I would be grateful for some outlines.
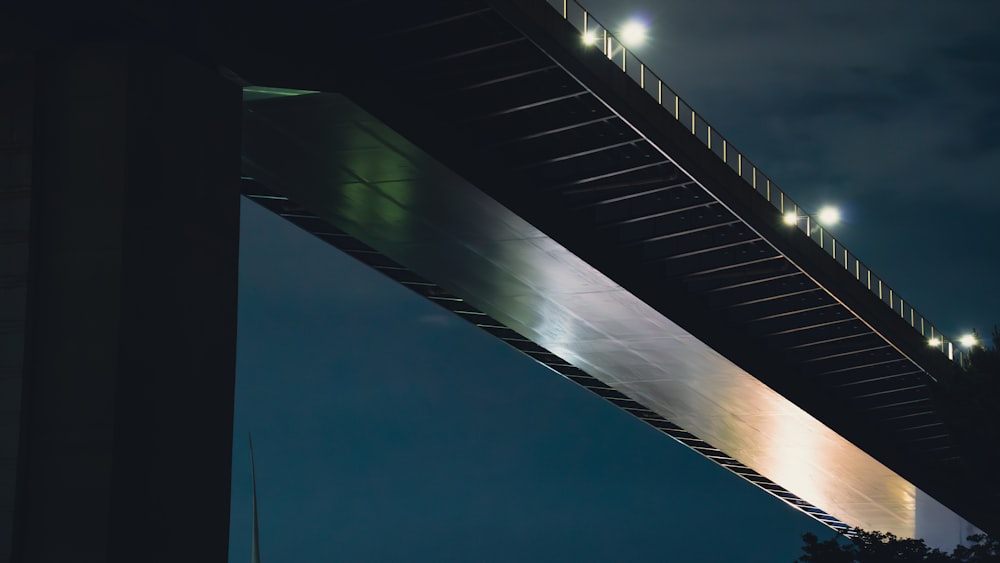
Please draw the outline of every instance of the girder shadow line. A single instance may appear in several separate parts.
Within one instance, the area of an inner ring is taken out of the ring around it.
[[[381,33],[377,33],[372,36],[372,43],[382,40],[401,36],[455,22],[486,13],[493,12],[493,8],[485,7],[468,12],[428,22],[406,28],[394,29],[389,32]]]
[[[869,353],[882,350],[890,350],[891,348],[887,345],[882,345],[869,347],[864,349],[852,350],[838,353],[809,358],[802,360],[802,363],[810,363],[830,360],[832,359],[848,357],[853,355]]]
[[[874,336],[872,333],[866,331],[860,333],[842,336],[821,340],[809,342],[797,345],[787,346],[786,349],[791,350],[798,350],[818,345],[827,344],[835,342],[840,342],[851,339]]]
[[[860,385],[875,383],[892,379],[911,377],[919,374],[922,372],[916,371],[898,373],[872,378],[868,378],[860,380],[837,384],[834,386],[838,388],[843,388]],[[924,413],[928,415],[932,413]]]
[[[408,65],[406,69],[418,69],[423,67],[432,66],[439,63],[475,55],[486,51],[498,49],[523,42],[527,40],[519,36],[505,41],[500,41],[486,45],[442,56],[426,59],[416,64]]]
[[[629,140],[606,145],[590,149],[578,151],[576,152],[516,166],[512,170],[519,171],[528,170],[541,167],[559,162],[596,154],[606,151],[632,145],[642,141],[639,139],[629,139]]]
[[[600,123],[604,123],[617,118],[614,116],[605,116],[577,122],[572,124],[536,132],[520,136],[506,138],[501,141],[484,145],[484,148],[497,148],[508,145],[514,144],[528,140],[537,139],[547,136],[573,130]]]
[[[671,190],[685,187],[688,183],[684,181],[679,183],[673,181],[677,179],[675,175],[669,175],[664,178],[656,178],[640,183],[632,182],[604,184],[596,186],[578,187],[558,190],[560,195],[569,196],[632,187],[639,187],[642,191],[577,205],[570,207],[571,212],[614,203],[637,197],[640,197],[661,191]],[[656,186],[652,188],[645,189],[646,186]]]
[[[749,239],[725,244],[683,253],[666,256],[644,259],[644,263],[650,264],[655,263],[664,263],[679,259],[708,253],[747,245],[763,241],[759,238]],[[751,262],[743,262],[732,267],[745,265]],[[780,255],[775,258],[781,258]]]
[[[667,160],[660,161],[619,169],[605,173],[563,183],[545,186],[541,191],[548,192],[554,192],[562,190],[564,188],[570,188],[604,179],[622,175],[637,171],[665,165],[671,162]]]
[[[705,232],[717,229],[734,226],[743,223],[737,219],[730,221],[725,221],[688,229],[635,240],[631,240],[623,243],[623,246],[627,248],[632,247],[637,247],[651,243],[662,241],[685,236],[701,232]]]
[[[512,114],[569,99],[580,97],[586,91],[575,91],[575,92],[530,103],[494,111],[487,113],[469,117],[465,119],[465,123],[472,123],[493,118]]]
[[[475,83],[459,87],[458,90],[462,92],[466,92],[489,86],[500,84],[509,81],[546,72],[555,68],[555,65],[548,65],[537,68],[513,74],[509,74],[501,77]]]
[[[688,211],[691,211],[713,206],[717,202],[705,202],[699,204],[653,213],[616,221],[600,223],[597,227],[599,229],[605,229],[627,225],[669,216]],[[660,190],[651,190],[641,195],[648,195]],[[623,201],[626,198],[616,198]]]
[[[807,289],[791,292],[772,295],[755,299],[730,303],[726,303],[726,308],[737,307],[741,307],[756,304],[763,303],[790,297],[806,295],[820,291],[823,289],[816,287]]]

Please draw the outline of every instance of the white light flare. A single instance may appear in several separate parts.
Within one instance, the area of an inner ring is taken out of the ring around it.
[[[841,219],[841,213],[836,207],[826,206],[819,210],[818,217],[819,222],[825,226],[833,225],[839,223]]]
[[[637,20],[630,20],[621,28],[621,42],[627,47],[634,48],[640,45],[645,41],[647,30],[645,24]]]

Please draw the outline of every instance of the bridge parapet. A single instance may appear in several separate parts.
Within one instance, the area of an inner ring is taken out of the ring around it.
[[[788,469],[754,459],[798,442],[775,443],[767,431],[749,446],[713,420],[739,418],[743,407],[754,403],[745,388],[764,384],[918,487],[977,522],[991,519],[963,493],[982,479],[965,477],[964,460],[938,407],[933,374],[950,374],[953,368],[901,314],[889,309],[825,248],[783,223],[780,209],[746,182],[747,162],[722,160],[714,131],[711,148],[649,94],[644,69],[639,84],[601,51],[582,43],[579,31],[549,6],[535,0],[438,0],[425,4],[350,4],[337,11],[341,20],[381,22],[377,34],[346,29],[332,38],[298,18],[287,31],[296,33],[283,55],[314,71],[293,79],[253,67],[239,71],[249,82],[340,94],[262,104],[252,115],[278,121],[283,142],[251,152],[279,167],[283,157],[300,164],[270,187],[464,299],[626,395],[768,476]],[[641,327],[658,326],[666,318],[740,368],[747,377],[709,383],[714,368],[691,374],[675,365],[692,357],[691,349],[672,350],[661,333],[636,334]],[[596,272],[641,301],[612,311],[594,290]],[[537,254],[539,239],[550,240],[584,262],[564,268]],[[432,160],[461,179],[461,191],[423,168]],[[913,532],[859,514],[852,525]],[[853,508],[839,509],[816,498],[815,503],[846,521]],[[508,212],[532,228],[509,233]],[[486,197],[493,202],[486,217],[470,219]],[[453,239],[448,253],[423,243]],[[845,468],[834,473],[862,478],[871,472]],[[707,395],[718,401],[686,402],[679,397]],[[666,377],[682,387],[669,392],[659,382]],[[734,405],[706,418],[712,405]],[[472,246],[491,258],[478,263]],[[351,55],[331,63],[330,52]],[[788,459],[804,458],[793,446]],[[382,150],[376,137],[392,138]],[[524,283],[512,290],[510,275]],[[636,307],[656,313],[635,316]],[[307,153],[321,160],[300,161]]]
[[[635,82],[677,121],[685,124],[691,133],[737,174],[749,187],[782,215],[789,228],[795,227],[815,243],[873,294],[927,340],[929,346],[935,348],[960,365],[966,365],[969,354],[959,346],[958,341],[945,335],[920,313],[895,290],[823,227],[815,215],[806,211],[765,174],[745,155],[735,147],[641,60],[625,46],[621,40],[576,0],[547,0],[580,34],[581,42],[601,52]]]

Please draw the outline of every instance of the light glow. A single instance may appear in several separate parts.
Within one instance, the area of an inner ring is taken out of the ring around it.
[[[783,221],[786,225],[790,226],[794,226],[798,223],[799,217],[796,212],[786,212],[783,217]]]
[[[645,41],[646,35],[646,28],[644,24],[636,20],[630,20],[621,28],[621,39],[623,44],[629,47],[633,47],[640,45]]]
[[[831,206],[825,206],[818,212],[818,218],[820,223],[827,226],[839,223],[841,216],[839,209]]]
[[[960,343],[963,347],[970,348],[978,344],[977,338],[972,334],[967,334],[962,336],[959,340]]]
[[[593,31],[588,31],[582,35],[582,40],[585,45],[595,45],[598,39],[597,34]]]
[[[928,345],[932,347],[940,347],[942,343],[941,339],[937,337],[933,337],[928,340]]]

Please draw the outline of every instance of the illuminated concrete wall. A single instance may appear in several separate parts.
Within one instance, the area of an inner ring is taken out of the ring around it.
[[[914,537],[922,539],[929,545],[948,552],[952,551],[956,545],[961,544],[969,545],[967,539],[970,535],[984,533],[962,518],[922,491],[918,489],[915,498],[916,516]]]

